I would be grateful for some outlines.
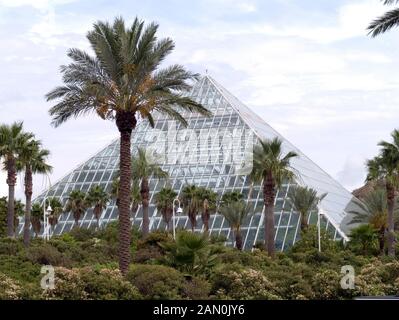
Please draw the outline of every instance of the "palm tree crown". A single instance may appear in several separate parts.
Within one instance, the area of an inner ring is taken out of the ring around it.
[[[97,221],[97,225],[99,228],[99,220],[103,211],[106,209],[108,204],[110,200],[110,196],[108,194],[100,185],[96,185],[91,188],[87,194],[86,197],[85,201],[87,205],[93,207],[93,213]]]
[[[372,37],[375,37],[386,32],[394,27],[395,27],[399,26],[399,8],[395,8],[395,9],[390,10],[380,17],[379,17],[371,22],[367,29],[369,30],[369,35],[370,33]],[[398,4],[399,0],[382,0],[383,4],[386,5]]]
[[[172,188],[168,187],[163,187],[155,196],[155,200],[157,209],[162,215],[164,221],[167,226],[168,230],[170,230],[170,223],[173,213],[173,202],[177,195],[177,194]]]
[[[307,187],[298,186],[294,189],[290,189],[289,193],[289,197],[292,204],[294,208],[301,216],[301,230],[304,231],[307,229],[308,223],[308,216],[310,212],[318,210],[318,204],[325,198],[327,194],[323,194],[320,196],[317,195],[317,191],[311,188]]]
[[[73,216],[75,220],[75,227],[77,227],[81,216],[86,210],[87,209],[86,194],[83,192],[79,190],[73,190],[69,195],[69,196],[66,203],[65,212],[72,212]]]

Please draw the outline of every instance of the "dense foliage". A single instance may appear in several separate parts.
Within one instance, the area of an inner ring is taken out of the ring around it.
[[[70,233],[55,237],[46,243],[39,239],[33,239],[30,247],[25,248],[21,240],[4,238],[0,240],[0,299],[349,299],[361,295],[392,295],[399,294],[399,260],[379,255],[376,238],[376,250],[368,250],[368,255],[364,255],[363,248],[356,243],[345,246],[341,243],[328,240],[327,235],[322,234],[322,253],[317,250],[317,231],[312,225],[296,245],[285,253],[278,253],[274,259],[267,256],[266,252],[256,249],[252,252],[242,251],[224,246],[222,241],[186,231],[180,231],[175,242],[168,232],[152,232],[144,240],[138,230],[132,230],[132,239],[131,252],[134,259],[126,276],[122,276],[118,269],[118,233],[116,224],[110,224],[106,228],[98,230],[75,229]],[[42,278],[41,269],[43,265],[52,265],[55,269],[55,288],[51,290],[42,290],[39,283]],[[355,288],[346,290],[340,288],[341,266],[351,265],[355,270]]]

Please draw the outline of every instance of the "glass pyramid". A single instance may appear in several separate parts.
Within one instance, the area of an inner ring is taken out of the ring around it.
[[[298,153],[299,157],[293,161],[292,165],[297,172],[297,181],[283,184],[277,194],[275,209],[276,246],[278,250],[283,250],[290,246],[298,239],[300,224],[298,213],[292,209],[287,195],[290,188],[294,188],[297,184],[309,186],[317,190],[319,194],[329,193],[320,206],[322,217],[322,227],[326,229],[334,239],[346,239],[347,227],[345,223],[349,206],[355,201],[351,194],[289,142],[212,78],[204,75],[193,87],[188,95],[204,105],[213,112],[213,117],[207,118],[188,113],[184,115],[190,125],[186,129],[161,115],[155,115],[155,128],[151,128],[147,121],[140,122],[132,135],[132,153],[137,152],[137,146],[153,150],[163,169],[169,172],[170,177],[168,183],[179,193],[186,184],[193,184],[214,189],[220,194],[233,190],[241,192],[250,204],[253,214],[245,223],[242,229],[245,249],[251,249],[256,243],[264,240],[263,198],[260,184],[252,186],[246,175],[249,171],[244,165],[250,163],[252,145],[259,139],[278,137],[283,140],[283,147],[285,152],[292,150]],[[86,192],[94,185],[100,185],[109,191],[114,177],[119,165],[119,138],[118,138],[40,195],[34,200],[41,203],[45,197],[59,197],[64,204],[71,190],[78,189]],[[166,228],[154,204],[154,195],[165,185],[165,181],[150,178],[150,230]],[[227,239],[227,245],[232,245],[234,240],[228,224],[221,215],[213,214],[210,220],[210,230],[212,234],[224,235]],[[71,213],[64,213],[52,233],[59,234],[71,230],[74,222]],[[118,219],[118,211],[113,200],[102,214],[100,221],[101,226]],[[80,226],[84,228],[94,227],[97,223],[90,208],[80,220]],[[175,221],[177,228],[191,228],[188,219],[184,214],[177,217]],[[140,207],[131,217],[133,225],[140,227],[142,220]],[[317,223],[317,212],[309,214],[309,223]],[[201,231],[202,223],[199,216],[196,231]]]

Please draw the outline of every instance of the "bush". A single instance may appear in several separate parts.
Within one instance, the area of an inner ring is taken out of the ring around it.
[[[181,292],[185,284],[185,280],[182,274],[175,269],[159,265],[132,265],[127,275],[127,279],[138,289],[145,299],[181,299]]]
[[[32,262],[42,265],[63,266],[69,266],[71,261],[64,256],[54,247],[47,243],[43,243],[39,246],[33,246],[29,247],[26,251],[26,258]]]
[[[340,291],[342,290],[340,286],[340,282],[342,275],[337,272],[333,270],[322,270],[314,275],[312,279],[312,287],[314,295],[313,299],[321,300],[325,300],[338,299],[340,295]]]
[[[23,246],[21,242],[14,239],[8,238],[4,238],[0,239],[0,255],[15,255],[19,252],[23,250]]]
[[[236,271],[229,271],[225,272],[221,271],[215,273],[212,277],[213,282],[212,291],[217,299],[235,299],[239,300],[260,299],[274,300],[280,298],[277,294],[277,288],[262,272],[252,269],[247,268],[247,269]]]
[[[20,299],[21,295],[21,288],[19,284],[14,280],[2,273],[0,273],[0,300],[13,300]]]
[[[86,229],[87,228],[82,228],[74,227],[69,233],[69,235],[73,237],[76,241],[86,241],[88,240],[96,237],[96,232],[94,228],[90,228]]]
[[[134,300],[141,299],[141,296],[136,288],[123,278],[118,270],[105,269],[95,270],[89,267],[78,269],[68,269],[60,267],[55,269],[55,288],[52,290],[46,290],[43,295],[44,298],[51,299],[81,300],[83,299],[106,300]]]
[[[208,299],[209,293],[210,293],[211,285],[207,280],[197,277],[193,277],[187,281],[183,288],[183,295],[189,299],[196,300],[201,300]]]

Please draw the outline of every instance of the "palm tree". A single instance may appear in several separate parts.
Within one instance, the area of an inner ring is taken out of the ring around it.
[[[283,181],[288,181],[293,179],[295,175],[290,165],[290,161],[294,158],[298,156],[295,152],[291,151],[284,155],[282,149],[282,142],[279,138],[275,138],[272,140],[261,140],[259,145],[255,145],[253,153],[253,168],[250,176],[252,181],[263,181],[263,193],[265,209],[265,247],[269,256],[274,256],[275,250],[275,243],[274,238],[275,234],[274,227],[274,205],[277,189],[282,185]]]
[[[222,205],[226,203],[235,202],[243,200],[243,194],[237,191],[230,191],[232,192],[227,192],[223,194],[221,199],[220,204]]]
[[[390,10],[380,17],[372,21],[368,27],[369,33],[373,37],[375,37],[379,35],[384,33],[394,27],[395,27],[399,26],[399,8],[395,8],[395,9]],[[399,0],[382,0],[383,4],[386,5],[390,5],[399,3]]]
[[[17,171],[16,164],[17,160],[22,148],[27,144],[32,137],[31,133],[23,133],[23,122],[17,122],[10,125],[0,125],[0,156],[3,160],[4,168],[7,172],[8,195],[7,222],[7,234],[10,238],[14,236],[14,210],[15,188],[17,179],[16,175]]]
[[[21,150],[17,163],[17,169],[24,170],[25,174],[25,195],[26,199],[25,206],[24,232],[23,239],[25,246],[29,246],[30,242],[31,210],[32,205],[33,183],[33,174],[46,174],[51,173],[52,167],[46,162],[48,157],[50,153],[49,150],[41,148],[41,142],[37,140],[30,140]]]
[[[195,79],[197,75],[187,71],[180,64],[160,69],[160,64],[174,50],[174,42],[169,38],[158,40],[156,36],[158,27],[157,23],[151,23],[144,28],[144,23],[137,18],[130,27],[126,27],[123,18],[116,18],[112,25],[106,22],[96,22],[87,37],[95,54],[94,58],[85,52],[78,49],[69,49],[68,56],[74,61],[70,64],[61,68],[65,85],[56,88],[47,94],[47,99],[60,101],[50,109],[50,114],[53,118],[53,125],[58,126],[73,117],[77,117],[90,112],[95,112],[103,119],[115,121],[120,134],[120,174],[121,172],[119,199],[119,261],[121,273],[126,274],[130,260],[130,217],[131,147],[131,136],[139,118],[146,119],[154,126],[153,112],[158,112],[178,121],[186,126],[187,122],[180,112],[184,110],[210,116],[209,111],[200,104],[183,95],[182,92],[191,88],[189,81]]]
[[[0,237],[2,237],[6,235],[7,219],[7,206],[8,206],[6,197],[0,197]]]
[[[236,201],[226,202],[219,207],[219,213],[226,219],[229,224],[231,229],[235,236],[236,249],[242,250],[243,246],[243,241],[241,231],[241,227],[244,221],[249,215],[249,209],[243,200]]]
[[[49,223],[53,229],[55,226],[58,222],[59,217],[63,212],[64,209],[62,204],[59,198],[53,197],[46,199],[46,202],[50,205],[52,209],[51,213],[48,218]]]
[[[137,156],[133,157],[132,162],[132,176],[135,181],[141,180],[140,187],[141,200],[143,213],[142,228],[143,236],[146,237],[149,232],[149,214],[148,214],[150,194],[149,193],[149,178],[152,177],[159,179],[168,177],[168,173],[162,170],[160,166],[153,162],[151,158],[147,155],[145,149],[139,148],[136,150],[138,151]]]
[[[187,214],[191,224],[191,228],[192,232],[194,232],[196,225],[197,220],[197,216],[201,206],[201,202],[198,196],[198,188],[194,185],[187,185],[189,186],[185,186],[182,190],[182,196],[183,208],[184,210]]]
[[[163,187],[155,196],[155,201],[157,209],[162,215],[164,221],[167,226],[167,228],[170,232],[170,223],[173,213],[173,202],[177,195],[177,194],[172,188],[168,187]]]
[[[79,190],[73,190],[69,195],[69,196],[66,203],[65,211],[68,212],[72,212],[75,222],[75,226],[73,227],[78,227],[80,218],[82,214],[86,211],[87,208],[86,195],[85,193]]]
[[[377,239],[376,231],[371,225],[367,224],[363,224],[363,225],[351,230],[350,236],[351,242],[350,241],[351,244],[360,245],[361,249],[363,255],[368,255],[369,251],[373,246],[375,243],[376,237]]]
[[[298,186],[294,189],[290,189],[289,194],[290,201],[295,209],[300,215],[301,227],[301,231],[305,232],[308,227],[308,216],[311,211],[318,211],[318,205],[327,195],[326,193],[319,196],[317,195],[317,191],[311,188],[307,187]]]
[[[36,237],[38,236],[41,230],[41,222],[43,219],[43,210],[42,206],[38,203],[34,203],[32,206],[31,211],[31,222],[32,228],[34,232]]]
[[[209,230],[209,223],[210,215],[216,211],[217,201],[218,194],[212,190],[204,187],[199,187],[197,190],[200,203],[200,207],[201,217],[204,227],[205,234],[208,234]]]
[[[396,200],[396,194],[399,184],[399,130],[394,130],[391,135],[393,139],[393,143],[382,141],[378,144],[381,148],[379,155],[373,159],[367,161],[366,166],[367,164],[368,174],[366,180],[371,181],[379,181],[381,180],[385,182],[385,186],[387,199],[387,219],[388,227],[387,234],[388,256],[395,256],[395,237],[396,239],[394,224],[394,212]]]
[[[97,228],[99,228],[100,227],[99,222],[102,212],[106,209],[108,204],[110,200],[110,196],[108,194],[100,185],[98,185],[91,187],[91,188],[87,194],[86,197],[85,201],[87,205],[93,207],[93,213],[97,221]]]
[[[370,224],[374,229],[378,231],[379,250],[382,255],[384,253],[385,237],[385,233],[388,227],[387,220],[387,214],[388,210],[387,205],[387,194],[385,189],[379,188],[374,190],[373,190],[366,195],[362,201],[356,201],[355,203],[358,208],[354,210],[349,211],[349,213],[355,215],[348,224]],[[394,211],[396,215],[399,211],[399,208],[396,201]]]

